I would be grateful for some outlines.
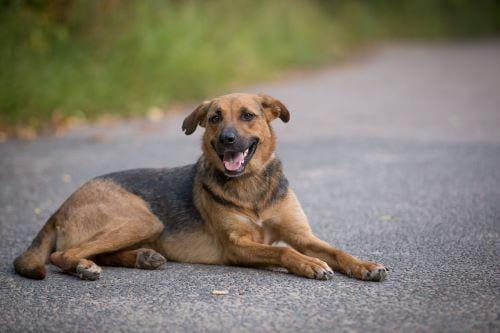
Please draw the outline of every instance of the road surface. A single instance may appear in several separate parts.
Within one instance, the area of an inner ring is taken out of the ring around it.
[[[279,139],[278,155],[282,158],[286,173],[309,217],[315,233],[325,240],[358,256],[382,262],[392,268],[388,280],[381,283],[362,282],[337,274],[331,281],[315,281],[279,272],[245,268],[168,263],[162,271],[146,271],[106,267],[99,282],[86,282],[60,273],[52,265],[45,281],[33,281],[14,274],[11,262],[29,243],[48,217],[68,195],[86,180],[97,175],[126,168],[172,166],[194,162],[199,154],[199,133],[187,138],[180,130],[183,114],[177,114],[158,122],[139,120],[112,126],[97,125],[75,130],[61,137],[44,137],[32,142],[8,141],[0,145],[0,331],[106,332],[227,331],[243,332],[300,331],[322,332],[339,331],[437,331],[500,331],[500,40],[451,44],[393,45],[342,66],[294,76],[283,81],[249,88],[248,91],[264,91],[281,99],[291,109],[292,121],[288,124],[275,123]],[[212,296],[213,289],[229,291],[225,296]]]

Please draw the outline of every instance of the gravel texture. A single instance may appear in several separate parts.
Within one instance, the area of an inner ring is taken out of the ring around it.
[[[235,267],[192,265],[168,262],[163,270],[149,271],[105,267],[100,281],[88,282],[60,273],[52,265],[44,281],[29,280],[13,274],[12,261],[29,243],[51,213],[84,181],[97,175],[126,168],[173,166],[194,162],[199,154],[199,133],[186,138],[179,129],[184,115],[177,114],[158,122],[139,120],[111,126],[97,125],[72,131],[61,137],[44,137],[32,142],[8,141],[0,144],[0,331],[106,332],[235,331],[239,332],[292,331],[328,332],[333,331],[437,331],[500,331],[500,41],[471,43],[419,45],[393,45],[340,67],[292,77],[285,81],[249,88],[250,91],[265,91],[283,100],[292,112],[290,124],[275,124],[280,139],[278,151],[291,184],[298,194],[314,230],[321,238],[358,256],[382,262],[391,268],[389,279],[381,283],[361,282],[338,274],[330,281],[310,280],[280,272]],[[228,291],[227,295],[213,295],[213,290]]]

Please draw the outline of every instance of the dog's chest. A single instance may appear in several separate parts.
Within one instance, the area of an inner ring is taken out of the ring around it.
[[[248,225],[255,228],[259,228],[259,229],[263,227],[263,223],[262,219],[258,218],[252,218],[248,216],[244,215],[236,215],[236,219],[240,222]]]
[[[254,218],[244,215],[236,215],[237,221],[252,229],[253,233],[252,233],[254,241],[266,244],[270,244],[274,241],[270,229],[267,225],[267,220],[260,218]]]

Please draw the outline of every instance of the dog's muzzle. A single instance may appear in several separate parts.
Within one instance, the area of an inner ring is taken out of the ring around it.
[[[245,138],[239,135],[237,131],[233,128],[226,128],[228,129],[223,129],[216,143],[212,142],[212,146],[221,160],[225,170],[224,169],[226,175],[232,177],[238,176],[242,174],[246,166],[253,156],[257,147],[259,140],[258,138]]]

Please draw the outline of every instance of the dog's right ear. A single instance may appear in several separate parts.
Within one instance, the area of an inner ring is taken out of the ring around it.
[[[186,135],[190,135],[195,131],[197,126],[205,127],[205,120],[206,116],[211,104],[211,101],[204,101],[188,116],[184,120],[182,125],[182,129]]]

